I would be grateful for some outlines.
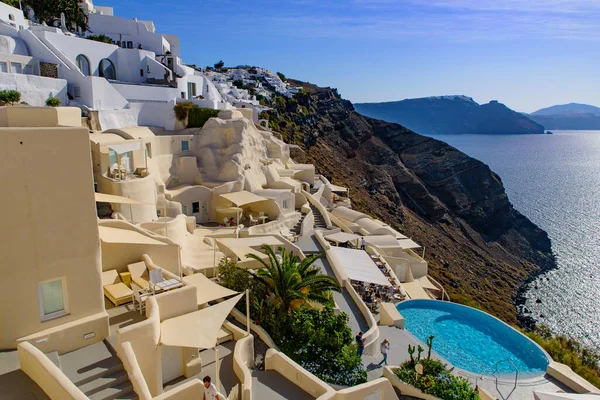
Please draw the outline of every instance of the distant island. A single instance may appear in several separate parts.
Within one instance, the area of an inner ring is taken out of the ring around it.
[[[531,120],[528,116],[514,111],[499,102],[495,101],[480,105],[470,97],[459,95],[410,99],[400,101],[376,103],[358,103],[354,104],[356,111],[369,117],[400,124],[416,132],[427,135],[446,134],[544,134],[544,126]]]
[[[526,115],[532,120],[543,125],[546,129],[563,130],[600,130],[600,108],[591,105],[575,103],[568,103],[570,104],[557,105],[541,109],[533,113]]]

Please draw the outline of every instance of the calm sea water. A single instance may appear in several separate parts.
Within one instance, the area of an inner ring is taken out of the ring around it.
[[[435,137],[484,162],[501,177],[510,200],[517,209],[549,234],[557,261],[558,268],[539,277],[528,289],[526,305],[536,320],[551,327],[554,332],[570,335],[595,348],[600,348],[600,131],[554,131],[554,135],[441,135]]]

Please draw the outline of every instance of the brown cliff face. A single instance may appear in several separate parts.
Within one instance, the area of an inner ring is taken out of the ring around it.
[[[419,135],[399,125],[368,118],[356,113],[351,103],[340,98],[335,90],[295,81],[293,85],[302,85],[307,92],[284,102],[280,100],[269,117],[285,140],[299,144],[306,154],[306,161],[314,163],[318,172],[330,178],[334,183],[348,187],[354,208],[380,218],[424,246],[431,275],[442,283],[453,300],[478,306],[513,324],[518,323],[513,302],[518,289],[529,277],[543,269],[551,268],[555,265],[547,234],[514,209],[508,199],[500,179],[489,167],[440,141]]]

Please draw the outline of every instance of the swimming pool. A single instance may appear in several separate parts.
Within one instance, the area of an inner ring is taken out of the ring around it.
[[[441,356],[454,366],[476,374],[489,375],[494,373],[498,361],[509,358],[518,369],[520,375],[542,375],[549,363],[548,357],[534,342],[501,321],[490,315],[472,308],[454,303],[431,300],[407,300],[398,304],[397,309],[405,319],[405,328],[424,343],[430,335],[435,336],[432,348]],[[498,364],[498,374],[514,374],[514,369],[508,362]]]

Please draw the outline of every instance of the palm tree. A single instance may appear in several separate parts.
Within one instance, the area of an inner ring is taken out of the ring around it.
[[[264,267],[251,275],[265,287],[271,304],[284,311],[296,309],[310,302],[326,305],[332,304],[331,291],[341,292],[340,287],[336,281],[329,276],[321,274],[319,269],[312,264],[324,255],[320,254],[310,255],[300,262],[298,257],[282,248],[277,249],[281,253],[277,255],[270,245],[264,245],[260,247],[268,257],[268,262],[254,254],[246,255],[260,262]]]

